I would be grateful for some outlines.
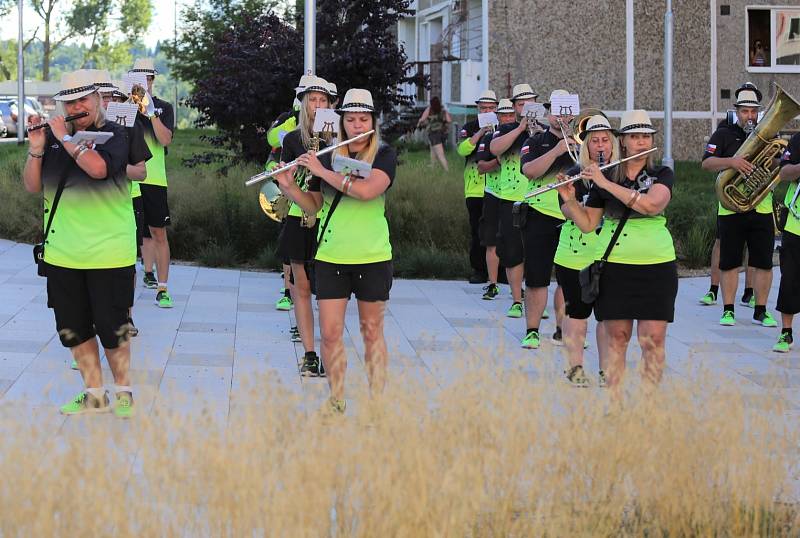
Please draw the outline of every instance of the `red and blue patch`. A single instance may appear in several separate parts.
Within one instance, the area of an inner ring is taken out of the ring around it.
[[[528,145],[521,147],[521,155],[525,155],[526,154],[530,151],[530,147]]]
[[[791,153],[789,149],[786,149],[783,154],[781,158],[782,161],[789,161],[791,156]]]
[[[460,132],[460,136],[464,138],[466,138],[468,136],[467,131],[466,129],[462,129]]]
[[[478,151],[483,152],[485,149],[485,145],[486,144],[482,143],[480,145],[479,143]]]
[[[717,146],[714,144],[707,144],[706,148],[706,152],[709,153],[713,154],[716,152]]]

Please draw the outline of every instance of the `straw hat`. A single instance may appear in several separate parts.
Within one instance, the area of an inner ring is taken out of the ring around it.
[[[571,95],[568,91],[561,89],[557,89],[552,91],[547,101],[543,105],[546,109],[550,109],[552,101],[555,97],[562,96]]]
[[[297,92],[296,97],[302,101],[304,95],[311,92],[320,92],[330,97],[330,92],[328,86],[328,82],[320,77],[312,76],[305,82],[307,82],[304,88]]]
[[[750,90],[754,91],[757,97],[757,101],[760,102],[762,99],[762,93],[757,87],[754,83],[748,81],[748,82],[743,83],[740,87],[735,90],[735,98],[739,99],[738,98],[740,93],[745,90]]]
[[[623,113],[621,119],[619,133],[620,135],[637,133],[647,133],[652,134],[658,132],[652,127],[652,122],[648,114],[645,110],[631,110]]]
[[[124,99],[128,99],[128,95],[121,90],[124,86],[124,82],[120,80],[112,80],[112,84],[115,88],[112,91],[112,97],[119,97]]]
[[[590,117],[587,121],[585,129],[583,131],[579,136],[580,140],[584,140],[587,134],[591,132],[602,131],[610,131],[615,134],[616,134],[609,121],[605,116],[599,114]]]
[[[734,105],[736,107],[761,107],[760,100],[756,92],[752,90],[743,90],[738,93],[737,99]]]
[[[90,70],[78,70],[62,75],[59,92],[52,99],[62,102],[76,100],[97,91],[94,78],[94,73]]]
[[[338,97],[338,92],[336,84],[332,82],[327,82],[327,87],[329,95],[334,98]]]
[[[106,70],[91,70],[94,74],[95,85],[100,93],[109,93],[119,89],[111,80],[109,72]]]
[[[485,103],[492,103],[497,104],[498,102],[495,92],[492,90],[484,90],[479,97],[475,102],[476,104]]]
[[[154,60],[151,58],[139,58],[135,60],[133,68],[128,71],[129,73],[136,72],[142,72],[154,76],[158,73],[154,66]]]
[[[297,87],[295,89],[296,94],[304,90],[309,83],[314,79],[318,78],[313,75],[302,75]]]
[[[372,96],[369,90],[353,88],[347,91],[338,112],[342,113],[349,112],[367,112],[374,113],[375,111]]]
[[[539,96],[534,92],[529,84],[519,84],[514,86],[511,99],[509,99],[513,102],[522,99],[531,99]]]
[[[504,98],[500,100],[496,112],[497,114],[508,113],[515,113],[512,101]]]

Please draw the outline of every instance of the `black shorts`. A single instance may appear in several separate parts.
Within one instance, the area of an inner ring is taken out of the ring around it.
[[[428,132],[428,138],[430,145],[443,144],[445,137],[444,133],[440,131],[436,132]]]
[[[740,267],[743,263],[743,252],[746,244],[748,251],[748,266],[771,271],[774,246],[774,225],[772,215],[768,213],[762,214],[753,210],[748,212],[730,215],[720,215],[719,220],[720,246],[720,270],[725,271]]]
[[[533,208],[528,207],[527,218],[523,234],[525,258],[525,283],[528,288],[546,287],[550,284],[553,267],[553,262],[558,245],[560,233],[560,226],[564,221],[560,219],[546,215]]]
[[[393,276],[393,265],[391,260],[377,263],[347,265],[316,261],[314,266],[317,300],[336,299],[350,299],[351,294],[355,294],[357,300],[369,302],[387,301],[392,286]]]
[[[783,231],[781,246],[779,250],[780,254],[780,264],[781,276],[776,309],[783,314],[796,314],[800,313],[800,237],[788,231]]]
[[[132,199],[132,202],[136,225],[137,251],[137,256],[141,256],[140,249],[143,241],[145,225],[144,224],[144,218],[143,201],[141,195]]]
[[[277,257],[286,260],[299,263],[306,262],[313,260],[315,253],[319,223],[318,220],[312,228],[308,228],[301,226],[301,217],[293,216],[287,216],[281,231],[278,244]]]
[[[500,199],[489,193],[484,193],[482,213],[479,223],[479,233],[482,246],[489,247],[497,246],[497,241],[499,221],[499,215]]]
[[[497,244],[497,254],[502,265],[507,268],[512,268],[517,266],[523,262],[524,258],[524,253],[522,233],[521,229],[513,227],[513,217],[512,213],[514,201],[500,200],[499,209],[499,228]]]
[[[170,216],[167,195],[167,187],[145,184],[140,184],[140,188],[142,195],[142,199],[144,215],[144,222],[148,227],[161,228],[170,225]],[[149,238],[149,233],[144,235]]]
[[[613,320],[658,320],[672,322],[674,318],[674,308],[678,285],[677,266],[675,261],[657,264],[639,265],[612,263],[606,262],[601,275],[599,295],[595,304],[595,316],[598,321]]]
[[[579,279],[579,271],[574,269],[567,268],[556,264],[555,267],[558,285],[562,288],[565,304],[565,311],[568,316],[573,319],[587,319],[592,313],[593,304],[587,304],[582,301],[581,290]]]
[[[74,347],[98,335],[104,349],[115,349],[128,340],[128,310],[133,305],[134,295],[134,266],[108,269],[72,269],[47,265],[47,278],[48,307],[54,310],[57,330],[62,344],[66,347]]]

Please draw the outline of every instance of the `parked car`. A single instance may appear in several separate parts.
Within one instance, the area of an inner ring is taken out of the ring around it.
[[[2,118],[3,126],[0,130],[4,131],[2,136],[16,136],[17,130],[16,119],[16,115],[12,113],[11,101],[0,101],[0,118]],[[15,111],[16,107],[14,107]]]
[[[7,132],[7,136],[17,136],[17,120],[19,111],[16,98],[0,101],[0,111]],[[23,122],[26,123],[29,116],[39,116],[46,121],[47,115],[38,101],[30,98],[26,98]],[[35,105],[31,104],[31,100],[39,106],[38,110]]]

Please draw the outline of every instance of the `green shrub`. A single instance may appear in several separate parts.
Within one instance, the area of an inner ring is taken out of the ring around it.
[[[202,246],[197,253],[196,260],[199,264],[208,267],[235,267],[239,264],[237,260],[237,252],[232,244],[218,244],[214,241]]]

